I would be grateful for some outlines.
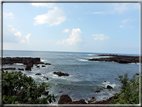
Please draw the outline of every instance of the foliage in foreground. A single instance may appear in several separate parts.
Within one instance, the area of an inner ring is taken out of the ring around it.
[[[121,88],[120,93],[116,94],[115,96],[119,97],[117,99],[113,99],[108,103],[113,104],[139,104],[139,75],[137,72],[130,81],[128,78],[128,74],[125,74],[123,78],[123,76],[119,76],[120,80],[119,81],[123,84]]]
[[[19,103],[26,104],[48,104],[53,102],[54,101],[55,101],[56,96],[50,94],[46,95],[46,98],[40,98],[42,93],[44,92],[51,86],[47,85],[46,84],[45,82],[37,84],[35,82],[33,78],[31,77],[26,76],[26,74],[22,74],[21,72],[9,72],[5,71],[7,72],[3,72],[3,79],[2,81],[3,85],[2,89],[3,99],[3,104],[21,104]]]

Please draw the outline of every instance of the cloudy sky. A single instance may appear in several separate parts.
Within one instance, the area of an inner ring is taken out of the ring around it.
[[[140,7],[138,3],[4,3],[3,6],[3,50],[22,50],[45,51],[57,51],[78,52],[89,52],[118,53],[139,54],[140,34]]]

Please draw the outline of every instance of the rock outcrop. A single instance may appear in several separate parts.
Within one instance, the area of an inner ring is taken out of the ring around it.
[[[16,70],[16,68],[2,68],[2,70]]]
[[[62,95],[61,94],[60,100],[59,98],[58,104],[87,104],[84,99],[82,99],[78,101],[72,101],[72,99],[66,94]]]
[[[107,89],[114,89],[109,85],[107,85]]]
[[[59,100],[58,103],[59,104],[67,104],[73,101],[72,100],[67,94],[63,94],[65,95],[61,95]]]
[[[37,73],[34,75],[41,75],[41,73]]]
[[[45,63],[45,65],[52,65],[49,63]]]
[[[2,64],[10,64],[19,63],[23,63],[25,66],[26,64],[26,66],[25,70],[30,71],[31,71],[32,66],[33,68],[34,63],[35,65],[40,64],[44,64],[44,63],[40,61],[40,58],[36,58],[26,57],[12,57],[14,58],[8,57],[4,57],[6,58],[2,58]],[[50,63],[45,63],[49,65],[49,64],[52,65]],[[41,66],[44,67],[45,67],[45,65]],[[38,65],[37,67],[39,67]],[[4,68],[4,70],[5,70],[5,69]]]
[[[18,68],[18,70],[20,70],[24,71],[24,68]]]
[[[55,74],[59,76],[69,76],[69,74],[67,73],[57,72],[53,72],[53,74]]]
[[[97,55],[100,56],[111,56],[107,58],[96,58],[88,59],[88,61],[109,61],[107,62],[113,61],[119,63],[125,64],[130,63],[139,63],[139,56],[132,56],[118,55],[113,55],[109,54],[111,55],[107,55],[103,54],[105,55]]]

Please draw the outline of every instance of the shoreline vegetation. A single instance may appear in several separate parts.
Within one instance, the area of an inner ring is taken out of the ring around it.
[[[2,68],[3,76],[3,81],[2,79],[3,85],[3,103],[6,104],[21,104],[19,103],[26,104],[32,104],[33,99],[35,100],[34,103],[37,104],[48,104],[54,101],[57,96],[51,95],[48,94],[48,91],[46,91],[46,88],[50,86],[49,85],[45,85],[45,83],[40,83],[42,84],[36,86],[40,86],[41,87],[36,89],[29,84],[33,84],[28,80],[32,80],[33,83],[35,87],[36,85],[33,79],[30,77],[28,77],[24,74],[20,71],[24,70],[23,68],[17,68],[19,69],[13,68]],[[95,97],[93,97],[87,102],[86,103],[84,99],[82,99],[78,101],[72,101],[72,99],[67,95],[61,95],[60,100],[59,98],[58,104],[139,104],[139,75],[137,72],[130,81],[128,78],[126,73],[124,76],[119,76],[119,81],[123,84],[121,88],[120,92],[109,98],[106,100],[93,102],[95,101]],[[27,66],[26,67],[25,69],[27,71],[31,71],[32,66],[33,67],[34,63],[38,69],[40,67],[36,64],[43,64],[42,67],[44,67],[47,65],[52,65],[49,63],[44,63],[40,61],[40,58],[22,57],[12,57],[14,58],[8,57],[4,57],[6,58],[2,58],[2,63],[3,65],[7,64],[22,63]],[[88,61],[113,61],[119,63],[127,64],[128,63],[139,63],[139,56],[130,56],[118,55],[114,55],[108,54],[110,55],[103,54],[97,56],[110,56],[106,58],[98,58],[88,59]],[[36,93],[35,96],[32,97],[34,98],[30,98],[26,92],[29,89],[33,91],[33,93]],[[60,76],[68,76],[70,75],[65,73],[59,72],[54,72],[53,74]],[[18,72],[8,72],[5,70],[21,70]],[[41,95],[42,94],[46,95],[46,98],[42,98],[40,101],[39,98]],[[24,95],[23,93],[26,93],[26,99],[24,100],[20,99],[22,98],[25,96]],[[111,86],[107,86],[107,89],[112,89],[112,87]],[[15,87],[20,87],[16,90],[15,91]],[[25,85],[27,88],[27,89],[23,88]],[[39,74],[35,74],[37,75],[41,75],[40,72]],[[24,82],[22,84],[22,81],[26,81]],[[19,97],[17,97],[21,95],[21,98]],[[34,91],[37,90],[39,90],[36,92]],[[48,81],[48,77],[46,77],[47,79]],[[97,91],[99,92],[101,89]],[[20,77],[20,78],[18,77],[19,75]],[[7,92],[4,91],[8,90],[7,91]],[[15,98],[14,99],[14,100],[11,99]],[[11,77],[11,81],[10,79]]]

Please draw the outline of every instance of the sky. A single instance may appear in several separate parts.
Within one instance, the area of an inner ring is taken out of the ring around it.
[[[42,51],[52,51],[75,52],[80,52],[113,53],[139,54],[140,50],[140,7],[139,3],[3,3],[3,50],[19,50]]]

